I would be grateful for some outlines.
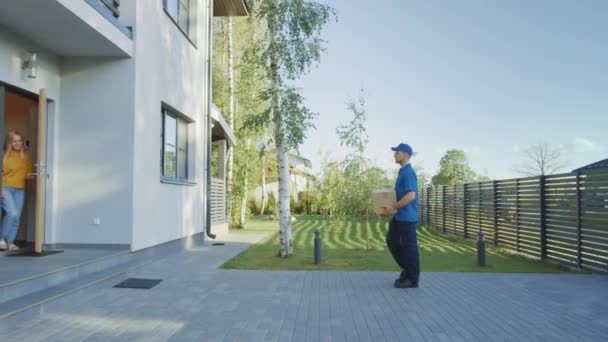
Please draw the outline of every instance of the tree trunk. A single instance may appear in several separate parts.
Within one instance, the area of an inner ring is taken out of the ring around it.
[[[279,76],[279,59],[277,47],[275,46],[277,37],[279,33],[276,29],[279,25],[271,19],[268,26],[269,30],[269,49],[271,52],[269,58],[269,71],[271,98],[271,113],[274,126],[274,137],[278,167],[279,194],[278,203],[279,213],[280,245],[279,256],[283,257],[287,257],[293,254],[292,238],[290,222],[290,184],[289,165],[287,153],[285,125],[280,105],[281,87]]]
[[[262,154],[261,162],[262,166],[262,187],[261,204],[260,215],[264,215],[267,203],[267,199],[266,178],[266,154],[265,150]]]
[[[249,171],[245,170],[244,183],[244,191],[241,203],[241,207],[239,223],[239,227],[241,228],[245,228],[246,224],[246,217],[248,198],[248,172]]]
[[[228,123],[230,128],[234,130],[235,102],[234,79],[234,67],[233,44],[233,26],[232,17],[228,17],[227,51],[228,57],[228,90],[229,102]],[[230,147],[228,150],[228,154],[227,159],[228,159],[226,171],[227,172],[226,189],[227,189],[226,196],[226,214],[228,222],[232,222],[232,200],[233,194],[232,189],[234,162],[234,147]]]
[[[282,141],[277,144],[277,154],[279,174],[279,201],[280,237],[280,241],[281,245],[279,253],[281,257],[286,257],[293,254],[292,237],[291,233],[290,196],[290,186],[289,165],[287,152]],[[279,122],[277,126],[282,125],[283,124]],[[282,131],[280,127],[278,131]]]

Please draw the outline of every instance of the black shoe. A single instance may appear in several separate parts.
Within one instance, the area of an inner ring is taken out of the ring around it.
[[[418,288],[418,284],[416,284],[410,280],[408,279],[404,280],[395,282],[394,287],[397,288],[405,289],[408,288]]]
[[[402,282],[406,280],[407,278],[407,276],[403,270],[400,274],[399,279],[398,277],[395,281],[395,283],[400,282]]]

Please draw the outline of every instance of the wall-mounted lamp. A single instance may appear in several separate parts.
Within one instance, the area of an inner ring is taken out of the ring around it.
[[[27,70],[27,76],[30,78],[36,78],[37,74],[37,54],[34,52],[29,52],[26,56],[22,61],[22,66],[21,66],[23,70]]]

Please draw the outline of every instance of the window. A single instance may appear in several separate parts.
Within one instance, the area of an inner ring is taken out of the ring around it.
[[[169,109],[164,108],[162,112],[163,123],[162,132],[162,146],[161,163],[162,179],[167,181],[187,183],[191,176],[189,173],[189,165],[188,161],[189,151],[188,126],[191,122],[179,114]]]
[[[190,31],[191,25],[190,15],[192,10],[191,5],[191,0],[164,0],[164,7],[166,12],[185,35],[190,39],[191,33]]]

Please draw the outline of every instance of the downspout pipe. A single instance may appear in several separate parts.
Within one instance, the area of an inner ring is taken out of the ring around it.
[[[208,41],[207,48],[207,79],[208,83],[207,90],[207,145],[206,168],[206,236],[214,240],[217,236],[211,232],[211,167],[212,147],[212,67],[213,37],[213,28],[212,24],[213,20],[213,0],[208,0],[207,3],[208,7],[207,12],[209,16],[207,37]]]

